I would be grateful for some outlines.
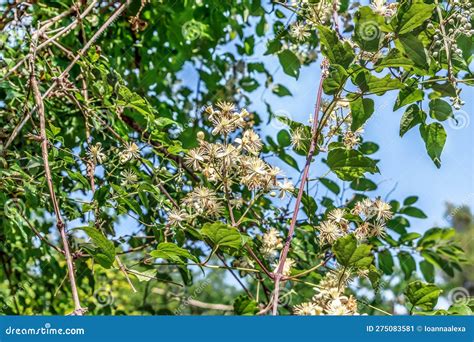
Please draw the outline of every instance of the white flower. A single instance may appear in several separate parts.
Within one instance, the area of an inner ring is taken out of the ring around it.
[[[347,315],[351,314],[350,310],[343,304],[339,298],[332,300],[328,306],[327,310],[327,314],[330,315]]]
[[[289,276],[291,273],[291,269],[294,265],[296,263],[293,259],[289,258],[287,258],[283,266],[282,273],[283,276]],[[279,264],[280,263],[276,263],[273,272],[276,273],[278,272]]]
[[[362,240],[366,239],[369,234],[369,224],[366,222],[364,222],[357,227],[354,232],[356,237],[358,240]]]
[[[344,217],[345,214],[344,209],[338,208],[331,210],[328,215],[328,218],[331,222],[339,224],[345,224],[347,221]]]
[[[137,175],[131,170],[124,170],[126,171],[121,171],[120,174],[121,175],[123,179],[121,183],[121,186],[126,186],[131,185],[137,182]]]
[[[296,129],[292,131],[291,138],[291,143],[293,148],[298,150],[302,148],[303,147],[303,143],[309,139],[304,128],[305,127],[297,127]]]
[[[276,253],[277,250],[283,248],[282,239],[279,235],[279,233],[276,229],[272,228],[271,228],[264,233],[262,239],[262,246],[260,250],[261,253],[267,258],[273,257]]]
[[[201,167],[200,163],[204,162],[204,156],[198,148],[193,149],[189,150],[188,154],[185,158],[185,164],[188,166],[193,168],[194,170],[199,171]]]
[[[188,217],[187,213],[182,210],[171,210],[168,214],[168,223],[172,226],[181,226],[181,223],[187,220],[189,218]]]
[[[311,302],[306,302],[300,304],[293,307],[293,311],[295,315],[304,316],[309,316],[320,315],[323,311],[323,309],[319,306]]]
[[[342,233],[337,225],[331,222],[327,221],[324,221],[320,223],[320,224],[317,228],[320,232],[319,236],[321,243],[322,244],[326,244],[324,243],[330,244],[334,243],[338,238],[342,236]]]
[[[386,229],[385,225],[384,225],[379,222],[377,222],[371,226],[371,234],[374,236],[378,237],[382,237],[386,235]]]
[[[291,26],[290,31],[290,35],[294,38],[300,41],[303,41],[310,36],[310,34],[306,25],[302,23],[298,22],[296,22]]]
[[[393,16],[396,12],[398,5],[398,3],[394,3],[386,4],[388,3],[384,0],[372,0],[371,5],[371,6],[375,13],[377,13],[384,16],[389,17]]]
[[[291,195],[295,189],[293,183],[290,181],[286,179],[285,180],[284,182],[278,182],[278,186],[280,191],[279,198],[283,199],[287,193]]]
[[[139,148],[134,142],[128,143],[130,142],[126,142],[124,146],[124,149],[120,152],[119,157],[122,164],[127,162],[131,160],[132,159],[137,159],[140,157]]]
[[[360,141],[359,132],[353,132],[350,130],[349,130],[345,132],[343,136],[343,142],[344,146],[348,149],[352,149],[360,143]]]
[[[234,139],[240,149],[243,149],[247,151],[252,154],[256,154],[260,151],[263,146],[263,145],[258,134],[257,134],[252,130],[245,130],[241,138]]]
[[[381,220],[386,221],[384,220],[389,220],[392,218],[391,205],[385,202],[380,199],[376,199],[372,207],[373,212],[377,219],[377,220]]]
[[[89,146],[88,154],[91,159],[93,159],[95,165],[96,164],[100,164],[104,162],[106,158],[106,156],[103,152],[103,149],[100,142],[96,144]]]

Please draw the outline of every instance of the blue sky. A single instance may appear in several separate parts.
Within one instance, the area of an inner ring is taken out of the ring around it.
[[[455,112],[457,117],[464,120],[464,124],[457,127],[453,119],[444,123],[448,136],[442,156],[442,167],[437,169],[427,154],[424,144],[417,128],[412,129],[403,138],[399,137],[399,123],[405,107],[393,113],[392,107],[398,92],[391,92],[379,97],[373,97],[375,101],[375,112],[365,127],[364,137],[365,141],[373,141],[379,144],[380,150],[372,156],[379,160],[380,174],[371,179],[380,185],[378,190],[369,194],[384,197],[396,186],[390,198],[402,200],[409,195],[419,195],[418,206],[427,213],[428,219],[419,221],[425,229],[435,225],[446,225],[444,218],[446,200],[457,205],[464,204],[474,205],[474,180],[473,176],[474,166],[474,125],[469,121],[474,102],[474,91],[466,87],[462,91],[462,96],[466,103],[461,110]],[[291,90],[295,97],[279,98],[266,92],[265,98],[271,101],[273,107],[276,111],[289,114],[293,120],[307,123],[316,98],[316,90],[319,80],[319,61],[302,69],[298,80],[294,80],[279,70],[275,76],[275,81],[283,84]],[[311,168],[311,178],[325,174],[317,162]],[[275,135],[277,131],[272,124],[263,129],[266,134]],[[257,103],[255,107],[260,109],[262,104]],[[285,166],[286,171],[291,168]]]

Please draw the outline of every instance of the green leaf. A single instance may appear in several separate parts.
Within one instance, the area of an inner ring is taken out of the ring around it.
[[[405,234],[401,236],[400,235],[399,242],[402,244],[412,241],[421,237],[421,234],[413,232]]]
[[[234,314],[237,315],[255,315],[259,310],[256,301],[252,299],[245,295],[241,295],[235,299],[233,304],[234,308]]]
[[[416,269],[416,262],[412,256],[412,255],[407,252],[403,251],[402,251],[398,253],[398,255],[400,266],[405,276],[405,280],[411,279],[410,278],[412,274]]]
[[[387,56],[380,60],[376,63],[377,68],[400,67],[404,68],[405,69],[409,69],[413,67],[415,63],[399,50],[395,48],[393,48],[388,52]]]
[[[354,83],[358,86],[363,93],[372,93],[378,95],[382,95],[386,92],[390,90],[398,89],[402,87],[402,83],[397,79],[391,78],[391,76],[387,75],[382,78],[377,77],[372,75],[369,71],[365,70],[360,70],[353,78]]]
[[[163,242],[158,245],[156,250],[150,252],[150,255],[155,258],[159,258],[168,260],[179,263],[183,263],[183,258],[189,259],[198,262],[199,260],[187,250],[180,247],[173,243]]]
[[[426,113],[420,110],[419,106],[414,104],[408,107],[403,115],[401,119],[400,126],[400,136],[402,137],[409,130],[417,125],[425,122],[426,118]]]
[[[378,253],[378,264],[380,269],[387,275],[391,275],[393,272],[394,261],[391,252],[387,249],[385,249]]]
[[[406,206],[411,205],[417,202],[419,198],[418,196],[410,196],[406,198],[403,203]]]
[[[267,49],[264,55],[269,55],[273,54],[277,52],[282,48],[282,44],[280,40],[281,39],[275,39],[267,42]]]
[[[283,151],[278,154],[278,157],[286,163],[294,168],[298,171],[299,171],[299,167],[297,162],[293,157]]]
[[[311,196],[306,193],[303,193],[302,200],[303,210],[308,217],[308,218],[312,218],[315,214],[317,209],[317,205],[315,199]]]
[[[282,66],[284,72],[288,75],[293,77],[297,79],[299,76],[299,71],[301,66],[300,62],[298,58],[294,53],[289,50],[284,50],[278,54],[279,61]]]
[[[342,89],[345,83],[348,78],[348,75],[345,69],[339,65],[334,65],[336,66],[331,66],[329,75],[323,82],[323,89],[325,94],[330,95],[336,94],[340,89]]]
[[[353,190],[360,191],[373,191],[377,189],[377,185],[372,181],[370,179],[364,178],[360,178],[351,182],[350,186]]]
[[[337,195],[340,193],[340,188],[337,183],[327,178],[319,178],[320,182],[325,186],[332,192]]]
[[[109,194],[110,194],[110,188],[106,186],[103,186],[98,189],[98,190],[94,192],[93,197],[99,206],[103,206],[105,203]]]
[[[424,310],[432,310],[435,306],[438,300],[439,295],[443,291],[433,284],[429,284],[418,281],[414,281],[408,285],[404,293],[408,300],[412,304],[412,309],[418,307]]]
[[[414,62],[415,66],[419,67],[420,69],[425,70],[429,68],[429,60],[425,49],[421,41],[415,36],[411,34],[407,34],[399,37],[399,40],[408,57]]]
[[[397,31],[399,35],[407,33],[412,31],[416,28],[422,25],[425,21],[431,17],[434,11],[435,5],[431,4],[417,3],[413,3],[410,7],[405,13],[405,11],[401,12],[401,16],[399,19],[396,31]]]
[[[342,148],[335,148],[328,153],[327,164],[334,173],[342,180],[351,181],[361,177],[367,172],[374,174],[379,171],[375,161],[365,156],[360,152],[356,150],[349,150]]]
[[[366,268],[372,263],[373,259],[371,252],[371,246],[365,244],[357,245],[357,238],[352,234],[339,238],[334,244],[333,247],[333,251],[339,264],[345,267]]]
[[[288,96],[292,96],[292,94],[289,90],[289,89],[284,86],[280,84],[277,84],[273,87],[272,92],[275,94],[280,97]]]
[[[91,239],[94,244],[98,249],[92,252],[94,258],[99,264],[105,268],[110,268],[114,262],[115,258],[115,248],[114,243],[110,241],[103,235],[101,231],[94,227],[80,227],[79,229],[83,230]]]
[[[413,102],[422,101],[424,96],[424,92],[420,89],[414,89],[410,87],[406,87],[408,88],[401,89],[399,93],[393,109],[395,111],[404,106],[413,103]]]
[[[363,142],[359,147],[359,151],[366,155],[368,155],[376,153],[379,149],[379,145],[373,142]]]
[[[379,50],[381,41],[382,41],[384,36],[382,31],[384,24],[384,19],[381,15],[375,14],[370,6],[361,6],[354,16],[354,20],[355,24],[353,40],[357,43],[362,50],[371,52],[375,52]]]
[[[242,236],[237,229],[220,222],[213,223],[206,223],[200,231],[200,233],[208,238],[214,244],[216,248],[221,247],[227,247],[235,249],[241,248],[244,244],[244,240]]]
[[[290,133],[286,130],[280,130],[277,135],[277,140],[280,146],[282,147],[286,147],[290,145],[291,145],[291,137]]]
[[[374,100],[367,98],[360,98],[359,98],[351,102],[350,103],[351,112],[352,116],[351,130],[354,131],[363,126],[370,117],[374,112]]]
[[[259,87],[259,84],[257,80],[253,78],[249,77],[245,77],[241,79],[239,83],[240,87],[246,91],[251,92],[255,90]]]
[[[148,282],[153,279],[156,278],[157,271],[154,269],[150,269],[142,272],[134,271],[130,274],[137,278],[139,282]]]
[[[454,277],[455,274],[453,268],[448,261],[443,258],[437,254],[431,251],[426,251],[426,250],[421,252],[421,256],[427,261],[436,266],[441,270],[451,277]]]
[[[435,279],[435,272],[433,264],[425,260],[421,260],[419,264],[420,268],[421,271],[425,280],[430,283],[433,283]]]
[[[367,276],[369,279],[375,292],[377,293],[380,287],[380,280],[382,275],[378,269],[372,264],[371,264],[369,268],[369,272]]]
[[[57,127],[52,124],[53,123],[48,123],[50,130],[52,134],[52,137],[54,137],[60,133],[61,129],[60,127]]]
[[[337,36],[336,32],[322,25],[317,26],[321,42],[321,48],[322,52],[329,60],[333,65],[339,65],[347,69],[355,58],[355,55],[353,50],[348,41],[343,43]]]
[[[409,206],[408,207],[402,208],[400,211],[401,214],[404,214],[412,217],[421,218],[427,218],[426,214],[420,209],[415,207]]]
[[[451,105],[445,101],[441,99],[434,99],[429,102],[430,113],[429,111],[431,117],[435,119],[440,121],[444,121],[449,118],[453,116],[453,111]]]
[[[420,126],[420,132],[423,139],[425,143],[426,149],[428,154],[438,168],[440,168],[441,164],[441,154],[445,144],[447,135],[442,125],[436,122],[428,125],[424,124]]]

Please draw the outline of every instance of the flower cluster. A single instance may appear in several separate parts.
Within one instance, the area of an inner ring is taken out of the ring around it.
[[[197,133],[198,147],[190,150],[185,158],[185,164],[197,172],[201,172],[207,181],[214,184],[214,189],[199,187],[188,193],[182,203],[183,207],[169,212],[169,223],[173,226],[180,226],[184,221],[188,222],[198,216],[219,218],[223,212],[223,206],[227,201],[231,208],[240,208],[244,202],[243,199],[232,193],[232,185],[242,185],[256,193],[265,193],[275,190],[280,191],[280,198],[294,191],[292,183],[286,179],[280,179],[282,175],[280,169],[269,164],[259,157],[263,144],[258,134],[250,128],[252,124],[252,115],[244,109],[238,112],[233,103],[219,102],[215,107],[206,107],[205,112],[213,126],[212,134],[221,136],[216,142],[209,142],[205,140],[205,132]],[[243,130],[240,135],[236,132],[239,128]]]
[[[221,202],[218,198],[217,194],[212,190],[205,187],[199,186],[186,195],[183,201],[183,203],[188,209],[195,213],[199,215],[205,215],[209,217],[217,217],[221,214],[222,210],[222,206]]]
[[[322,24],[328,24],[334,12],[338,11],[340,7],[340,1],[338,0],[331,1],[327,0],[322,0],[317,2],[309,1],[303,1],[298,4],[302,10],[304,15],[309,21],[315,25]]]
[[[140,156],[139,147],[133,142],[127,142],[124,144],[124,148],[120,151],[119,156],[120,162],[123,164],[133,159],[137,159],[141,157]]]
[[[270,261],[274,269],[273,273],[276,273],[279,267],[279,259],[277,259],[278,253],[283,247],[283,241],[279,233],[276,229],[272,228],[264,233],[262,237],[262,244],[260,248],[260,252],[266,259]],[[287,276],[291,274],[292,267],[296,264],[295,260],[290,258],[286,258],[282,271],[282,275]]]
[[[392,218],[391,206],[379,198],[373,201],[367,197],[364,200],[357,202],[351,212],[351,214],[358,216],[362,218],[362,222],[358,224],[355,228],[351,229],[348,220],[344,217],[346,213],[345,209],[341,208],[332,209],[327,215],[327,219],[321,222],[317,227],[319,234],[320,243],[323,245],[327,244],[332,245],[336,240],[352,231],[359,240],[364,240],[370,237],[385,235],[386,226],[386,222]]]
[[[317,292],[310,302],[305,302],[301,304],[294,306],[293,310],[296,315],[359,315],[357,311],[357,301],[352,295],[348,296],[344,295],[345,290],[350,279],[347,275],[349,273],[345,271],[329,272],[316,289]]]
[[[474,8],[470,0],[463,0],[461,1],[452,1],[452,7],[450,11],[452,14],[443,19],[444,31],[441,26],[435,29],[433,24],[429,23],[427,27],[430,30],[434,30],[432,47],[433,51],[433,57],[438,58],[441,54],[446,53],[446,45],[451,53],[462,57],[463,51],[458,46],[458,40],[461,35],[464,35],[470,38],[474,33],[471,23],[472,17],[474,14]]]
[[[308,27],[305,23],[297,21],[298,22],[293,23],[290,28],[290,34],[292,37],[298,41],[304,41],[308,38],[310,37],[310,27]]]
[[[262,237],[262,245],[260,251],[264,257],[268,259],[274,257],[279,249],[283,248],[282,238],[280,237],[279,233],[276,229],[272,228],[264,233]]]
[[[372,0],[371,3],[371,7],[374,11],[376,13],[386,17],[391,17],[395,15],[396,11],[397,11],[398,3],[387,3],[387,1],[383,0]]]
[[[321,222],[317,228],[319,231],[319,238],[322,245],[327,244],[332,244],[339,238],[348,233],[348,221],[344,218],[345,212],[343,208],[337,208],[330,211],[328,215],[328,219]]]
[[[262,190],[266,192],[276,188],[284,192],[292,192],[292,188],[286,180],[282,182],[278,181],[281,171],[278,167],[271,166],[258,156],[263,145],[257,133],[251,129],[245,129],[240,137],[235,137],[232,142],[229,135],[238,129],[246,127],[249,114],[245,109],[236,113],[234,105],[225,102],[217,104],[218,110],[208,106],[205,112],[209,115],[209,119],[214,126],[212,133],[215,135],[220,134],[224,136],[222,142],[210,143],[204,140],[204,136],[202,132],[198,135],[199,147],[190,150],[185,160],[187,165],[205,176],[208,181],[215,183],[222,183],[226,191],[234,184],[241,184],[252,190]]]
[[[386,222],[392,218],[391,206],[379,198],[374,201],[367,198],[356,203],[352,210],[352,214],[361,216],[364,220],[354,231],[356,237],[361,240],[376,236],[384,236],[386,228],[385,226]]]
[[[361,141],[361,136],[364,131],[362,127],[354,131],[351,129],[352,119],[350,108],[350,104],[347,99],[341,98],[335,103],[334,110],[330,113],[327,121],[325,121],[325,135],[326,139],[325,144],[326,147],[333,138],[341,137],[342,142],[347,149],[352,149],[358,146]],[[328,105],[327,103],[323,103],[323,110],[327,109]]]

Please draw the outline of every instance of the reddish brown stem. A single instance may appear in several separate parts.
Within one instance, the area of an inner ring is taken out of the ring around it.
[[[30,83],[36,104],[40,125],[40,134],[42,155],[45,173],[45,177],[49,191],[51,200],[56,218],[56,224],[62,241],[67,267],[68,273],[75,310],[74,311],[74,315],[82,315],[83,311],[80,302],[76,283],[73,259],[69,247],[68,238],[65,229],[65,225],[61,215],[59,204],[55,193],[48,157],[48,142],[46,132],[46,127],[45,110],[43,100],[39,88],[35,73],[35,50],[33,47],[32,50],[30,60]]]
[[[277,271],[274,275],[274,279],[275,287],[273,297],[273,303],[272,314],[277,316],[278,309],[279,291],[284,265],[285,264],[293,236],[298,215],[303,193],[309,173],[309,169],[316,149],[319,117],[319,113],[321,105],[322,91],[323,80],[327,77],[327,61],[323,59],[321,77],[317,93],[316,103],[313,116],[312,137],[304,168],[294,209],[292,218],[288,232],[285,244],[281,253]]]

